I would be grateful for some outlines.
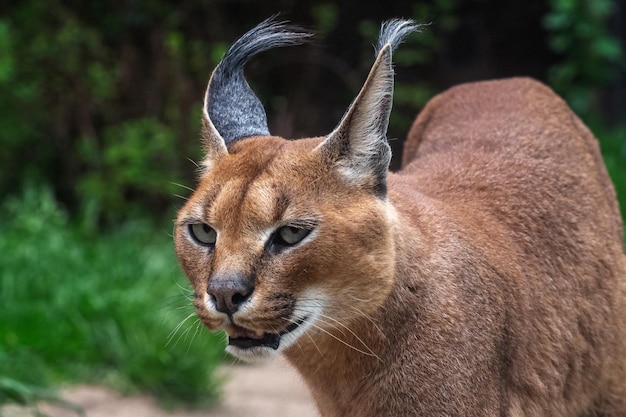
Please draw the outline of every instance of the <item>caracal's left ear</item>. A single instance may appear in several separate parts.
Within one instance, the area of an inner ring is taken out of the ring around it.
[[[419,29],[420,25],[411,20],[394,19],[383,23],[376,50],[376,58],[365,84],[343,117],[338,126],[317,148],[326,163],[333,169],[337,169],[348,181],[356,186],[370,189],[379,197],[386,198],[386,178],[391,156],[391,150],[386,137],[390,112],[392,107],[393,83],[392,52],[407,35]]]

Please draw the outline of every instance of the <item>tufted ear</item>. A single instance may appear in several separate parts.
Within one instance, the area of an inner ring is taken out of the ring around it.
[[[421,26],[410,20],[397,19],[383,23],[376,51],[376,59],[364,85],[336,128],[318,148],[326,162],[339,171],[350,183],[370,189],[379,197],[386,198],[386,178],[391,156],[391,150],[386,138],[389,118],[392,105],[393,83],[392,52],[408,34],[419,29]]]
[[[232,45],[213,72],[209,81],[204,100],[202,131],[205,153],[204,168],[208,169],[216,159],[227,154],[227,148],[230,143],[251,136],[269,135],[265,110],[245,79],[243,70],[246,63],[257,54],[273,48],[300,44],[312,35],[290,26],[268,19],[245,34]]]

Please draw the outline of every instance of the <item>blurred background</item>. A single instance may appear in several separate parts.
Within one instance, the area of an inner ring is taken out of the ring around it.
[[[363,83],[373,59],[373,48],[381,20],[402,16],[430,24],[424,32],[410,37],[394,56],[397,74],[394,106],[389,133],[397,168],[402,141],[415,115],[432,95],[460,82],[522,75],[534,77],[552,86],[588,124],[600,140],[605,161],[618,191],[623,214],[626,210],[626,61],[623,45],[626,35],[626,5],[613,0],[502,0],[328,1],[124,0],[116,2],[65,0],[4,1],[0,6],[0,403],[30,403],[55,397],[48,389],[67,384],[97,382],[124,392],[148,392],[169,404],[210,404],[221,384],[214,371],[223,358],[223,337],[203,330],[193,314],[188,287],[177,265],[171,239],[172,220],[194,183],[195,164],[202,157],[198,134],[202,96],[211,71],[233,40],[274,13],[317,33],[314,44],[271,51],[253,60],[247,68],[248,79],[266,107],[271,133],[291,138],[324,135],[332,130]]]

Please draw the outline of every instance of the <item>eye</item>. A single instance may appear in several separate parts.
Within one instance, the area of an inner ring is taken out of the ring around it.
[[[217,232],[212,228],[208,225],[203,223],[197,223],[189,225],[189,231],[193,238],[198,242],[203,245],[215,245],[217,237]]]
[[[298,243],[304,239],[304,238],[312,231],[308,229],[290,226],[284,226],[279,228],[275,234],[272,244],[276,245],[283,246],[292,246]]]

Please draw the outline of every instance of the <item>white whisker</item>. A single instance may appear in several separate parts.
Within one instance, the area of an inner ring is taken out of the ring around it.
[[[192,192],[194,191],[194,189],[179,183],[174,182],[170,182],[171,185],[174,185],[182,188]]]
[[[189,353],[190,349],[201,328],[201,323],[199,319],[197,318],[196,317],[195,325],[196,329],[190,341],[187,349],[187,353]]]
[[[329,316],[323,315],[319,316],[325,319],[331,320],[344,328],[358,340],[363,346],[366,349],[375,356],[379,359],[380,359],[364,341],[353,331],[347,326],[339,321]]]
[[[189,326],[185,330],[181,335],[179,339],[179,340],[183,338],[184,336],[185,340],[186,340],[189,333],[190,332],[193,325],[193,324]]]
[[[367,352],[357,348],[357,347],[351,345],[345,341],[339,338],[330,332],[319,326],[313,323],[312,326],[333,338],[339,342],[352,349],[367,356],[370,356],[375,357],[380,360],[380,357],[374,353]]]
[[[189,158],[187,158],[189,162],[191,162],[197,169],[201,169],[200,165],[193,160]]]
[[[176,334],[184,324],[186,321],[195,316],[195,312],[191,313],[185,318],[172,330],[168,336],[166,346],[167,347],[169,346],[173,339]],[[179,340],[180,342],[180,337],[179,337],[172,347],[176,346]]]
[[[315,347],[318,352],[319,352],[321,357],[323,358],[324,356],[322,352],[311,336],[308,332],[305,332],[305,333],[311,342]],[[296,343],[301,351],[302,351],[302,347],[297,339],[295,343]],[[292,324],[296,324],[297,322],[296,320],[290,319],[289,320]]]
[[[363,312],[363,311],[356,307],[352,305],[348,305],[349,307],[353,309],[370,322],[382,336],[384,333],[380,328],[377,323],[371,316]]]
[[[322,327],[315,324],[316,323],[311,323],[312,327],[313,327],[322,332],[325,333],[339,342],[351,348],[356,351],[368,356],[376,357],[377,359],[381,360],[379,356],[375,353],[357,336],[351,330],[341,323],[333,319],[336,323],[340,324],[354,335],[359,341],[369,352],[360,349],[350,344],[336,335],[328,331]],[[323,320],[325,318],[330,319],[330,317],[320,314],[317,319],[324,324],[338,331],[341,331],[341,329],[331,322]],[[346,335],[342,332],[344,336]]]

